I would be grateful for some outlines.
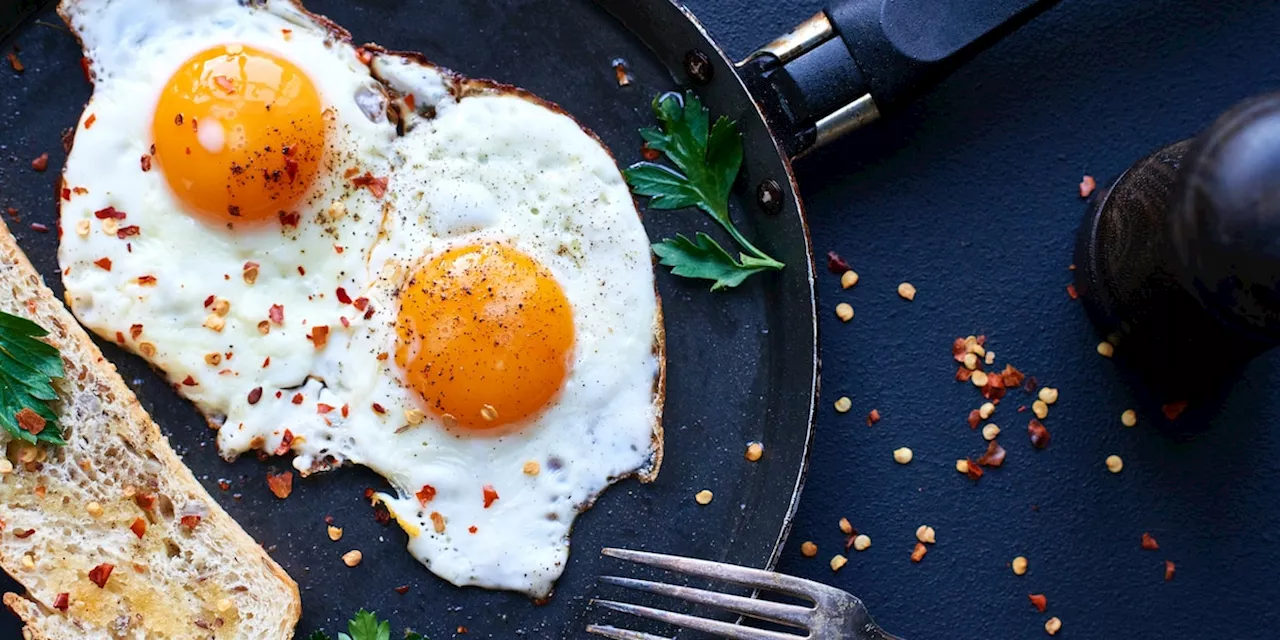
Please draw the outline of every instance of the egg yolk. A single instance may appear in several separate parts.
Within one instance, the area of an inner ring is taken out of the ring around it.
[[[163,87],[153,118],[154,159],[171,189],[188,210],[214,222],[256,222],[275,217],[297,204],[314,183],[325,144],[326,128],[322,103],[312,80],[291,62],[269,52],[242,45],[220,45],[201,52],[184,62]]]
[[[537,414],[555,397],[565,382],[574,340],[572,309],[561,287],[549,271],[522,252],[499,243],[455,248],[431,260],[416,271],[402,294],[397,323],[397,344],[395,359],[405,375],[407,384],[422,395],[435,414],[446,422],[472,429],[488,429],[521,422]]]

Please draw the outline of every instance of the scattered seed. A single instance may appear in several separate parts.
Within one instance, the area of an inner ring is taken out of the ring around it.
[[[854,530],[850,522],[847,518],[841,518],[838,524],[840,531],[847,535],[853,534]]]
[[[973,353],[966,353],[963,357],[963,361],[962,363],[964,367],[970,370],[976,370],[979,360],[977,355]]]
[[[31,570],[35,569],[36,566],[34,556],[29,553],[23,555],[21,559],[21,563],[24,569]]]
[[[838,554],[833,557],[830,562],[831,569],[834,571],[838,571],[846,565],[848,561],[846,557]]]
[[[982,435],[985,440],[990,441],[994,440],[999,434],[1001,430],[996,424],[992,423],[984,426],[982,430]]]
[[[327,533],[330,540],[335,542],[341,539],[343,535],[343,529],[335,526],[331,525],[327,527]]]
[[[12,462],[5,458],[0,458],[0,475],[8,475],[14,471],[14,466]]]
[[[993,414],[995,409],[995,405],[991,402],[987,402],[982,405],[979,409],[979,417],[984,420],[989,418]]]
[[[101,224],[104,234],[109,236],[116,235],[119,229],[119,223],[117,219],[113,218],[104,218]]]
[[[915,534],[918,541],[922,543],[932,544],[936,543],[936,532],[933,527],[926,525],[922,525],[916,530]]]
[[[1057,617],[1052,617],[1045,622],[1045,631],[1050,635],[1055,635],[1062,628],[1062,621]],[[1082,187],[1082,193],[1085,191]]]
[[[536,476],[540,473],[540,464],[536,461],[528,461],[523,466],[522,470],[525,475]]]
[[[843,322],[849,322],[854,316],[854,311],[851,305],[847,303],[839,303],[836,307],[836,316]]]
[[[987,386],[989,379],[987,374],[980,370],[975,370],[970,379],[971,383],[976,387],[982,388]]]
[[[859,279],[858,274],[852,270],[846,270],[841,277],[841,285],[843,289],[848,289],[856,285]]]
[[[985,364],[990,365],[994,365],[995,361],[995,351],[988,351],[985,357]]]
[[[805,557],[811,558],[816,556],[818,552],[818,548],[816,544],[811,541],[804,541],[801,546],[801,554]]]
[[[1042,387],[1038,393],[1038,398],[1046,404],[1051,405],[1055,404],[1059,397],[1059,393],[1056,388],[1048,387]]]
[[[1032,405],[1032,409],[1037,418],[1041,419],[1045,419],[1049,412],[1048,406],[1043,400],[1035,400]]]
[[[88,219],[77,221],[76,230],[77,235],[83,238],[88,236],[91,230],[91,224]]]
[[[854,538],[853,547],[856,551],[862,552],[870,548],[872,543],[870,537],[865,534],[860,534]]]
[[[354,567],[360,564],[362,560],[362,552],[359,550],[352,550],[342,555],[342,560],[345,565],[349,567]]]
[[[1135,410],[1130,409],[1123,412],[1121,416],[1121,422],[1126,427],[1134,427],[1137,423],[1137,416]]]
[[[966,459],[958,459],[955,464],[956,471],[962,474],[968,474],[970,470],[969,465],[969,461]]]
[[[93,501],[86,506],[86,511],[90,516],[95,518],[99,517],[103,514],[104,510],[100,503]]]
[[[835,401],[834,406],[839,413],[846,413],[851,409],[852,403],[848,397],[841,397]]]
[[[696,494],[695,497],[696,502],[701,505],[706,505],[711,503],[713,498],[713,494],[711,491],[704,489]]]
[[[216,332],[221,332],[225,325],[225,319],[221,316],[215,313],[207,316],[203,324],[203,326]]]
[[[1116,474],[1120,473],[1123,468],[1123,462],[1119,455],[1110,455],[1105,460],[1105,464],[1107,468],[1111,473]]]
[[[1097,344],[1097,354],[1110,359],[1114,354],[1114,346],[1108,342],[1104,341]]]
[[[894,459],[897,463],[905,465],[911,462],[913,458],[913,453],[911,449],[906,447],[902,447],[894,450],[893,455]]]
[[[911,301],[915,298],[917,291],[915,287],[908,282],[899,283],[897,290],[899,296],[906,300]]]
[[[752,462],[755,462],[761,459],[763,452],[763,445],[758,442],[750,442],[748,445],[744,455],[745,459]]]
[[[1012,569],[1014,574],[1020,576],[1024,575],[1027,571],[1028,567],[1028,559],[1022,556],[1018,556],[1013,559],[1012,564]]]
[[[498,412],[492,405],[484,404],[481,409],[481,416],[485,421],[492,422],[498,418]]]

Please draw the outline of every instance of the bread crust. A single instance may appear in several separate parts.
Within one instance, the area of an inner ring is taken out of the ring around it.
[[[56,383],[62,401],[56,410],[70,444],[49,451],[47,459],[36,468],[20,467],[0,482],[0,517],[11,527],[24,527],[23,518],[80,527],[81,536],[108,546],[120,538],[120,518],[92,517],[83,504],[65,505],[65,499],[88,489],[95,496],[113,488],[119,500],[103,497],[100,505],[128,517],[130,508],[152,519],[147,535],[166,536],[217,558],[219,573],[208,577],[213,586],[232,572],[254,587],[225,594],[237,611],[253,608],[253,628],[234,622],[210,630],[192,626],[186,633],[152,629],[178,621],[198,619],[208,611],[181,610],[197,599],[164,599],[165,615],[130,622],[154,637],[289,639],[302,610],[297,585],[213,499],[176,455],[159,429],[100,350],[46,285],[0,220],[0,310],[33,319],[51,333],[46,339],[62,352],[67,377]],[[80,544],[79,551],[63,549],[60,554],[42,554],[38,535],[28,539],[0,542],[0,566],[28,589],[27,595],[5,594],[4,603],[25,621],[24,636],[42,640],[69,640],[108,635],[105,625],[81,614],[93,609],[91,600],[101,591],[104,601],[113,590],[97,589],[88,583],[85,568],[97,565],[103,550]],[[132,573],[122,566],[116,569],[132,583],[137,582],[142,592],[164,595],[164,590],[187,590],[186,584],[146,585],[164,571],[138,569],[176,562],[180,574],[185,556],[169,554],[158,541],[148,547],[140,535],[129,553],[137,553]],[[143,459],[145,473],[116,478],[139,469],[127,464],[102,465],[86,456],[88,443],[119,440],[128,455]],[[169,513],[147,513],[123,487],[136,487],[172,501]],[[101,398],[101,414],[73,415],[70,397],[87,393]],[[183,508],[195,506],[201,511],[198,524],[183,534],[180,515],[171,508],[181,501]],[[57,593],[86,594],[65,612],[52,608]],[[41,486],[49,497],[32,501],[22,486]],[[83,478],[90,469],[99,474],[93,486],[77,485],[69,479]],[[39,563],[35,569],[23,567],[24,555],[32,555]],[[260,618],[279,615],[275,621]]]

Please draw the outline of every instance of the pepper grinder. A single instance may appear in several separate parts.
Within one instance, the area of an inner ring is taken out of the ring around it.
[[[1076,242],[1075,286],[1102,338],[1114,346],[1114,354],[1166,399],[1186,401],[1228,381],[1247,361],[1280,342],[1280,92],[1247,100],[1228,111],[1197,137],[1164,147],[1135,164],[1092,200]]]

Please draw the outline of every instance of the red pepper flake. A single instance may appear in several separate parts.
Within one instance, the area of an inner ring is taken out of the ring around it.
[[[216,295],[210,295],[205,298],[203,305],[206,309],[213,304],[216,299]]]
[[[230,489],[231,485],[229,481],[224,479],[218,479],[218,485],[221,491],[227,491]]]
[[[379,503],[373,506],[374,518],[377,523],[384,526],[389,524],[391,520],[391,516],[389,511],[385,505]],[[440,514],[434,514],[438,516]]]
[[[1047,597],[1043,594],[1029,594],[1029,599],[1031,603],[1038,611],[1043,613],[1047,607]]]
[[[63,187],[61,190],[61,196],[63,200],[70,200],[72,193],[69,188]]]
[[[410,587],[407,585],[403,585],[401,586],[393,588],[395,592],[400,595],[404,595],[409,591]]]
[[[1164,581],[1172,581],[1174,577],[1176,569],[1176,564],[1172,561],[1166,560],[1165,562]]]
[[[1080,198],[1088,198],[1095,189],[1096,187],[1096,180],[1092,176],[1084,175],[1079,185]]]
[[[984,474],[982,467],[977,463],[971,459],[966,458],[967,466],[966,475],[972,480],[979,480]]]
[[[1184,400],[1169,403],[1162,406],[1162,410],[1166,418],[1171,421],[1176,419],[1184,412],[1188,405],[1188,402]]]
[[[955,376],[956,381],[961,382],[968,382],[971,378],[974,372],[963,366],[959,366],[957,370]]]
[[[72,187],[72,192],[76,195],[84,195],[88,193],[88,189],[80,186]]]
[[[281,211],[278,215],[280,223],[283,227],[297,227],[300,221],[300,214],[296,211],[287,212]]]
[[[262,387],[256,387],[249,392],[247,400],[250,405],[254,405],[258,403],[262,396],[263,391]]]
[[[46,233],[49,231],[49,227],[42,223],[32,223],[28,226],[34,231],[42,233]]]
[[[112,271],[112,262],[109,257],[104,257],[97,260],[95,260],[93,264],[106,271]]]
[[[20,221],[19,211],[14,207],[7,207],[7,213],[12,219],[16,221]]]
[[[1155,538],[1145,531],[1141,538],[1141,548],[1145,550],[1157,550],[1160,548],[1158,543]]]
[[[968,353],[968,349],[965,338],[961,337],[957,337],[953,342],[952,349],[952,354],[955,361],[959,362],[963,362],[964,356]]]
[[[69,608],[69,593],[65,592],[57,593],[53,606],[54,608],[65,613]]]
[[[152,275],[143,275],[138,278],[138,284],[141,286],[153,286],[157,283],[157,278]]]
[[[96,114],[90,114],[85,121],[85,129],[90,129],[96,121]]]
[[[1003,370],[1000,374],[1002,381],[1006,388],[1017,388],[1023,385],[1025,378],[1024,374],[1010,364],[1006,364]]]
[[[827,267],[830,272],[834,274],[840,275],[847,271],[852,270],[847,261],[843,259],[840,255],[833,251],[828,251],[827,256]]]
[[[373,53],[364,47],[357,47],[356,51],[358,58],[362,64],[369,65],[373,59]]]
[[[21,74],[25,68],[23,64],[18,57],[16,52],[8,52],[7,57],[9,62],[14,71]]]
[[[289,470],[279,474],[267,473],[267,483],[270,490],[278,499],[284,499],[288,498],[292,491],[293,475]]]
[[[881,420],[880,412],[876,409],[872,409],[867,416],[866,421],[868,427],[872,426]]]
[[[301,393],[296,393],[291,400],[292,404],[298,405],[303,403],[304,398]]]
[[[104,588],[115,566],[109,563],[103,563],[98,565],[89,571],[88,576],[89,580],[100,588]]]
[[[338,301],[342,304],[351,304],[352,300],[346,291],[344,287],[338,287],[336,290],[336,294]]]
[[[1026,381],[1023,386],[1024,391],[1028,393],[1035,393],[1039,386],[1038,380],[1033,376],[1029,376],[1031,377],[1027,377]]]
[[[329,328],[328,326],[314,326],[308,339],[313,342],[315,349],[319,350],[324,348],[327,343]]]
[[[478,528],[474,525],[468,527],[468,530],[470,534],[475,534],[478,532]]]
[[[485,485],[483,488],[484,508],[489,509],[490,505],[500,497],[492,485]]]
[[[291,446],[295,438],[290,429],[285,429],[281,442],[277,447],[273,453],[277,456],[283,456],[291,450]]]
[[[981,420],[981,416],[979,410],[974,409],[970,411],[967,418],[967,422],[971,429],[975,429],[980,424]]]
[[[344,316],[340,316],[340,322],[344,328],[349,328],[350,326],[350,321]]]
[[[1066,287],[1066,292],[1070,299],[1074,300],[1078,299],[1078,294],[1076,289],[1073,283],[1069,283]]]
[[[344,178],[349,179],[359,173],[359,168],[355,166],[352,166],[347,168],[344,172]]]
[[[112,206],[110,206],[100,209],[94,212],[95,219],[114,219],[121,220],[126,218],[126,214],[116,209]]]
[[[129,528],[134,533],[137,538],[141,539],[145,534],[147,527],[146,521],[142,517],[137,517],[132,523]]]
[[[148,172],[152,167],[152,156],[145,154],[141,156],[140,161],[141,170],[144,172]]]
[[[145,511],[150,511],[154,506],[155,500],[154,496],[149,493],[144,492],[136,493],[135,500],[136,504]]]
[[[988,381],[982,390],[982,394],[987,400],[997,401],[1002,398],[1006,393],[1006,386],[1002,375],[997,373],[992,373],[987,375]]]
[[[386,414],[386,409],[381,404],[374,402],[376,403],[372,403],[372,408],[376,413],[381,414]]]
[[[195,380],[192,376],[188,375],[181,383],[185,386],[197,386],[197,382]]]
[[[1006,450],[993,439],[988,445],[987,451],[976,461],[978,465],[989,467],[1001,467],[1006,455]]]
[[[1038,449],[1044,449],[1050,444],[1050,434],[1043,424],[1039,420],[1032,418],[1029,423],[1028,428],[1029,437],[1033,446]]]
[[[344,247],[340,245],[334,245],[335,252],[338,254],[342,254],[344,251]]]
[[[416,106],[416,100],[414,94],[411,93],[405,96],[404,101],[407,107],[411,110],[415,110]]]
[[[269,367],[271,360],[269,356],[264,359],[264,360],[262,364],[262,368],[266,368]]]
[[[363,495],[365,499],[370,500],[374,497],[374,493],[375,493],[373,488],[367,488],[363,491]]]
[[[354,300],[352,304],[357,310],[364,311],[368,305],[369,300],[365,297],[359,297]]]
[[[345,404],[341,407],[340,414],[345,418],[349,416],[349,404]]]
[[[200,515],[190,514],[192,515],[185,515],[180,518],[180,524],[189,530],[193,530],[201,521],[202,519]]]
[[[116,234],[119,239],[124,239],[132,236],[136,236],[140,234],[140,228],[136,225],[129,225],[127,226],[123,226],[118,229]]]
[[[21,530],[14,530],[14,536],[20,539],[24,539],[28,538],[33,535],[36,531],[36,529],[32,528],[31,529]]]
[[[298,170],[299,164],[290,154],[286,153],[285,162],[285,172],[291,183],[295,180]]]
[[[291,39],[292,29],[282,28],[281,31],[284,38],[287,41]]]
[[[436,494],[436,489],[430,485],[423,485],[422,489],[417,492],[415,496],[424,508],[429,502],[433,500]]]
[[[662,153],[650,147],[646,141],[641,147],[641,155],[644,160],[652,162],[659,160]]]
[[[43,173],[48,167],[48,153],[43,153],[31,162],[31,167],[34,171]]]
[[[386,192],[388,181],[387,177],[378,178],[374,177],[370,172],[366,171],[364,175],[350,179],[352,184],[355,188],[367,187],[373,196],[378,199],[382,198]]]
[[[90,60],[86,57],[82,57],[80,61],[80,65],[84,76],[87,81],[92,82],[92,74],[90,68]]]
[[[38,435],[45,429],[47,422],[45,419],[29,407],[25,407],[15,414],[16,421],[21,429],[34,435]]]
[[[917,542],[911,556],[911,561],[917,563],[921,561],[926,554],[928,550],[926,546],[923,543]]]
[[[284,310],[282,305],[274,304],[269,309],[268,317],[275,325],[282,325],[284,318]]]
[[[321,403],[317,403],[317,413],[321,414],[325,414],[333,411],[335,407],[327,404]]]
[[[130,336],[136,340],[142,333],[144,328],[142,324],[133,324],[130,328]]]
[[[304,266],[300,265],[296,268],[301,276],[305,276],[306,272]]]

